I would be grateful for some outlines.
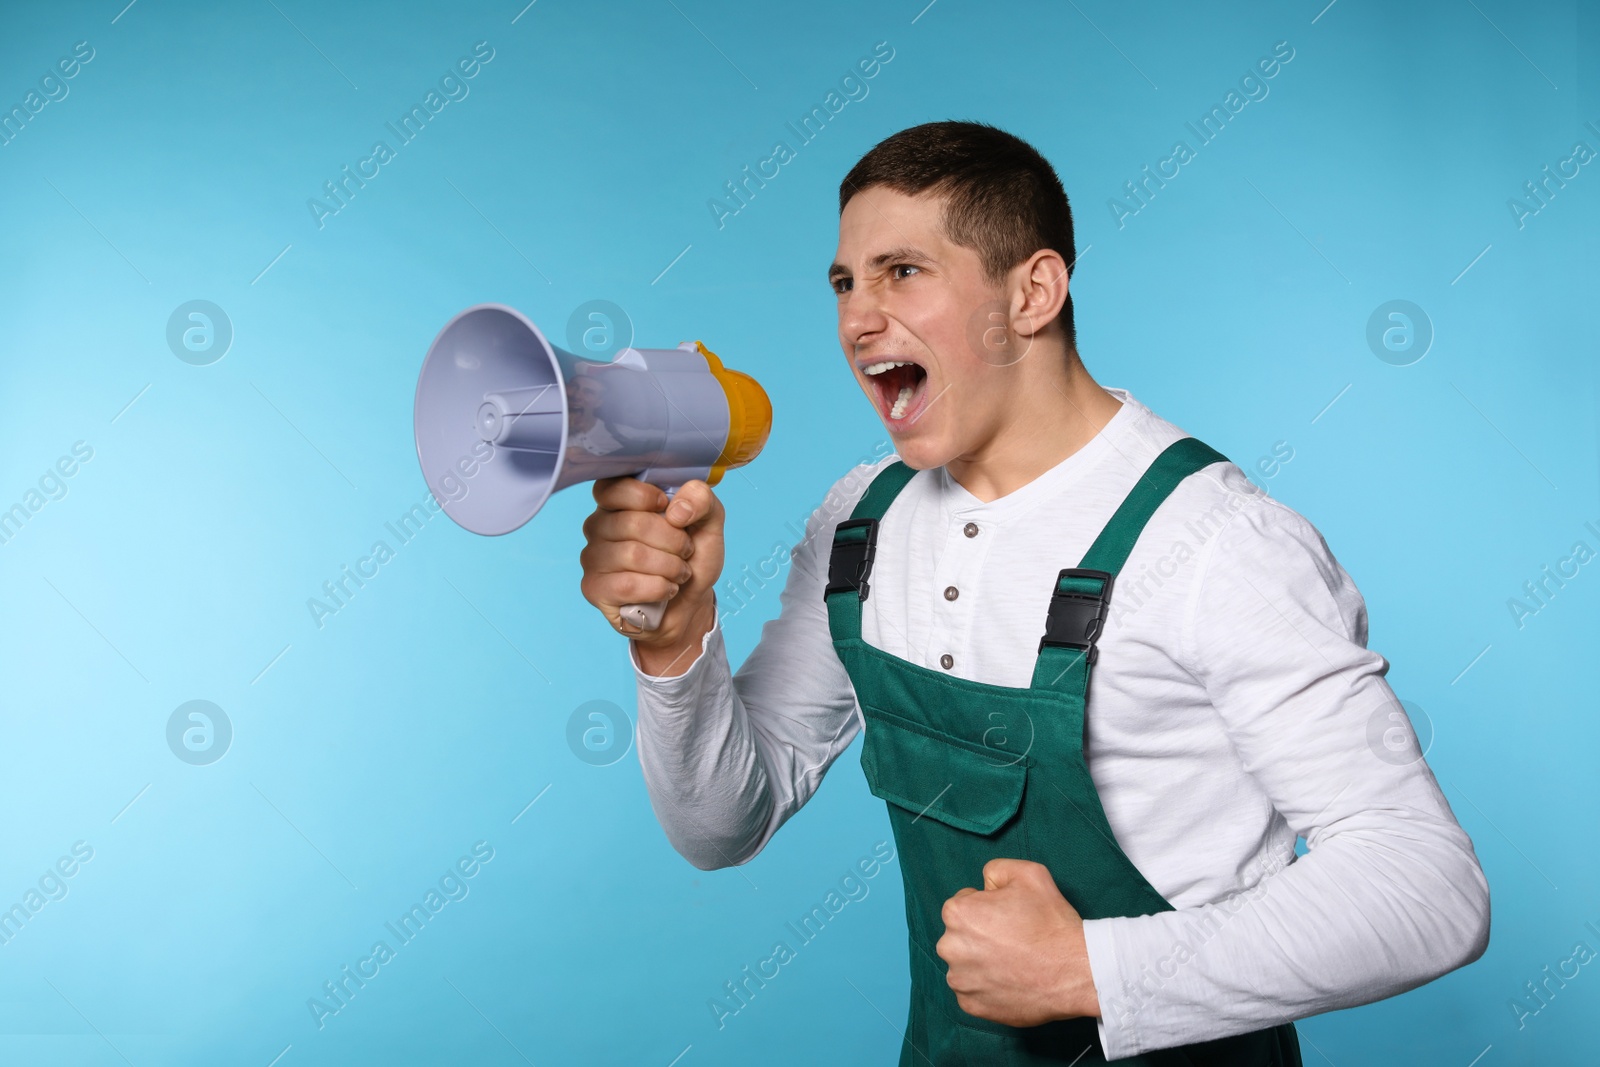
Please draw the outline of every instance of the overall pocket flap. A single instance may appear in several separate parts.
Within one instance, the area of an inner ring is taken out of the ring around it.
[[[954,828],[989,835],[1005,825],[1017,812],[1022,799],[1029,760],[935,732],[930,729],[875,709],[864,709],[867,721],[861,761],[872,794],[909,811],[916,817],[933,818]]]

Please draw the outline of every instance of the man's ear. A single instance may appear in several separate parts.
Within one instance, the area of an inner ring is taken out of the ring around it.
[[[1069,285],[1066,263],[1058,252],[1048,249],[1040,249],[1013,270],[1013,328],[1022,337],[1033,337],[1056,321],[1066,301]]]

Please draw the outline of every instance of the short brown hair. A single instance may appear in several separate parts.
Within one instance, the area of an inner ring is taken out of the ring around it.
[[[1030,144],[987,123],[943,120],[905,129],[879,142],[859,160],[840,184],[840,213],[854,195],[878,184],[910,196],[926,192],[947,197],[943,223],[947,237],[955,244],[976,250],[988,280],[997,285],[1009,270],[1043,247],[1062,255],[1070,279],[1076,256],[1070,205],[1061,183],[1051,164]],[[1069,349],[1077,352],[1071,292],[1059,316]]]

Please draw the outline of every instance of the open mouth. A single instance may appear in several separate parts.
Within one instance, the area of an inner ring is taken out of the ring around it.
[[[924,368],[913,361],[885,360],[861,368],[872,386],[885,419],[892,423],[908,423],[914,421],[925,407],[928,375]]]

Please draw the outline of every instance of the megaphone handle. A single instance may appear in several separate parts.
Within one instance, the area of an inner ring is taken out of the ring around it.
[[[668,603],[668,598],[652,603],[622,605],[619,611],[621,618],[643,631],[653,631],[658,628]],[[664,487],[669,503],[679,486],[673,485]]]

